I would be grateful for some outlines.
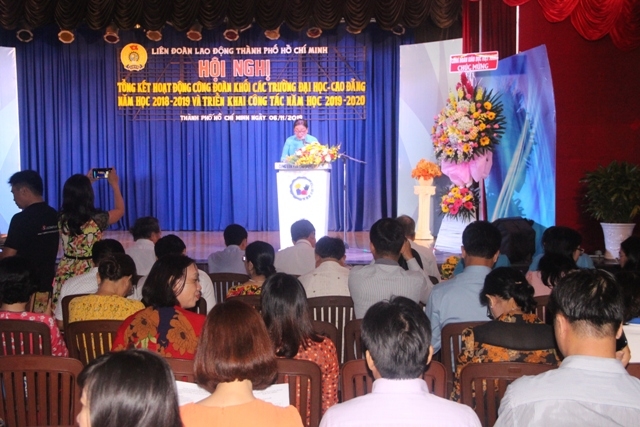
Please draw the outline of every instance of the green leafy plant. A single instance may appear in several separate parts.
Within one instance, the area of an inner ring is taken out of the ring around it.
[[[585,203],[586,210],[594,219],[606,223],[631,223],[640,212],[640,166],[628,163],[613,161],[607,166],[599,166],[596,170],[586,173],[584,178],[579,181],[586,184]]]

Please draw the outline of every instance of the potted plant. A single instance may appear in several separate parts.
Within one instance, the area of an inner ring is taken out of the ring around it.
[[[599,166],[596,170],[586,173],[581,182],[586,184],[585,201],[586,211],[595,219],[601,222],[605,239],[605,245],[606,249],[605,258],[612,259],[617,258],[620,243],[632,234],[635,225],[633,221],[640,212],[640,166],[629,163],[613,161],[607,166]]]

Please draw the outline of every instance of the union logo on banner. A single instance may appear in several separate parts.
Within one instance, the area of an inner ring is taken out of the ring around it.
[[[312,196],[313,192],[313,185],[312,181],[305,177],[297,177],[291,182],[290,187],[290,192],[293,197],[297,200],[307,200]]]
[[[453,73],[464,72],[483,71],[494,70],[498,68],[499,55],[499,51],[492,51],[488,52],[482,52],[463,54],[450,55],[450,72]]]
[[[142,45],[134,43],[130,43],[123,48],[120,55],[122,64],[126,70],[133,71],[138,71],[143,70],[147,62],[148,57],[146,49]]]

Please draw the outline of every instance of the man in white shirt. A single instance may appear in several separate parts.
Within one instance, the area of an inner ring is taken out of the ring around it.
[[[355,318],[362,318],[369,307],[382,300],[387,300],[393,296],[404,296],[416,302],[426,302],[433,285],[426,277],[412,253],[409,242],[405,239],[402,227],[395,219],[384,218],[377,221],[370,230],[370,249],[374,259],[372,264],[359,268],[354,266],[349,275],[349,291],[354,303]],[[398,263],[400,256],[404,258],[409,269],[405,271]]]
[[[551,294],[548,309],[555,314],[554,330],[558,347],[565,358],[559,368],[536,376],[527,376],[514,381],[508,388],[499,408],[499,416],[496,426],[640,426],[640,380],[629,375],[616,353],[616,340],[622,335],[622,322],[624,318],[624,298],[622,290],[610,274],[602,270],[573,270],[560,279]]]
[[[126,253],[133,259],[136,266],[137,274],[143,276],[147,276],[156,260],[154,249],[154,245],[161,237],[161,232],[158,219],[150,216],[138,218],[129,230],[133,237],[134,241],[133,245],[126,249]]]
[[[154,249],[155,251],[156,258],[159,259],[167,255],[186,255],[186,246],[183,240],[175,235],[171,234],[161,238],[157,241]],[[207,302],[207,313],[211,310],[216,303],[217,303],[213,287],[213,284],[208,274],[198,268],[199,280],[201,287],[201,297]],[[139,281],[134,292],[134,296],[137,298],[142,299],[142,292],[147,276],[143,276]]]
[[[314,248],[316,243],[315,234],[315,229],[312,223],[306,219],[302,219],[292,224],[291,229],[291,235],[294,246],[282,249],[276,253],[274,265],[277,271],[299,276],[308,273],[316,267],[315,255]]]
[[[246,229],[240,225],[236,224],[231,224],[225,228],[223,235],[224,237],[226,248],[222,251],[215,252],[209,255],[208,260],[208,273],[228,273],[247,274],[243,259],[248,240],[248,234]]]
[[[412,217],[406,215],[402,215],[396,218],[396,219],[402,226],[404,230],[405,236],[409,241],[412,249],[414,249],[420,256],[423,265],[423,269],[427,274],[429,276],[435,278],[437,283],[441,281],[441,276],[434,253],[430,248],[415,243],[415,237],[416,233],[415,231],[416,223]]]
[[[420,426],[470,426],[477,427],[481,425],[475,412],[469,407],[431,394],[422,376],[434,353],[430,343],[431,330],[428,318],[418,304],[404,297],[395,297],[388,301],[377,302],[367,311],[362,323],[362,341],[366,350],[365,354],[366,362],[374,377],[372,392],[329,408],[322,418],[320,427],[401,426],[407,427]]]
[[[341,239],[325,236],[318,240],[315,247],[316,268],[310,272],[299,277],[299,279],[305,290],[308,298],[326,296],[349,296],[348,281],[349,269],[345,267],[346,252],[344,243]]]
[[[93,244],[92,255],[92,259],[94,267],[85,273],[68,279],[62,286],[59,301],[62,302],[63,298],[69,295],[88,294],[93,294],[97,292],[98,288],[98,280],[97,276],[98,270],[98,266],[101,260],[117,253],[124,254],[125,250],[119,241],[112,239],[103,239]],[[54,313],[59,329],[63,328],[63,322],[62,303],[55,305]],[[130,298],[135,299],[132,295]]]

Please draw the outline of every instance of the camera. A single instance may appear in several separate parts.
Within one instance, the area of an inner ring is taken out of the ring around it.
[[[113,169],[111,168],[96,168],[92,169],[92,175],[94,179],[104,179],[108,178],[109,174],[109,172]]]

